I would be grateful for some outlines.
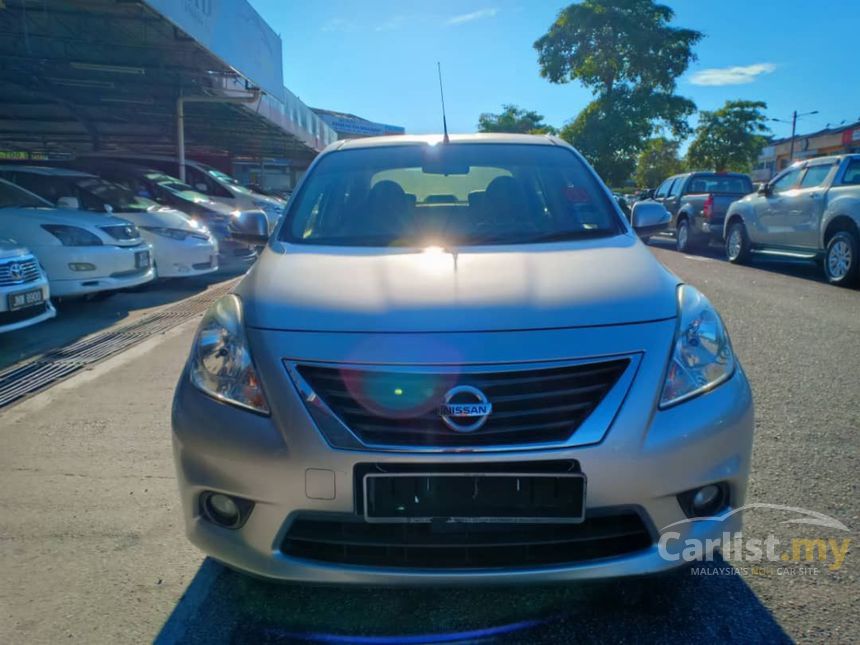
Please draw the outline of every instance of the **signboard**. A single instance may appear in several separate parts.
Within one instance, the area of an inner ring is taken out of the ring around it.
[[[841,142],[843,146],[847,147],[860,142],[860,128],[853,129],[848,129],[842,132]]]
[[[370,136],[401,135],[405,133],[405,129],[402,127],[378,123],[373,122],[357,118],[339,117],[329,114],[323,113],[319,115],[336,133],[360,136]]]
[[[252,7],[247,0],[143,0],[147,5],[194,39],[224,63],[233,68],[269,95],[283,102],[283,72],[281,39]]]

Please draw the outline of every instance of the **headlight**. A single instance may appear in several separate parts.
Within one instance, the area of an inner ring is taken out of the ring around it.
[[[176,240],[185,240],[191,232],[186,230],[163,227],[149,227],[143,226],[142,229],[157,235]]]
[[[215,398],[259,413],[268,414],[269,409],[249,351],[243,320],[241,302],[237,296],[229,294],[216,302],[204,316],[195,339],[190,360],[190,377],[193,384],[203,392]]]
[[[665,408],[708,391],[728,379],[734,371],[735,361],[729,337],[719,316],[705,296],[689,285],[681,285],[678,290],[679,322],[670,363],[662,393],[660,407]]]
[[[93,233],[85,229],[73,226],[63,225],[52,225],[46,224],[41,227],[61,241],[64,246],[100,246],[104,244],[101,239]]]

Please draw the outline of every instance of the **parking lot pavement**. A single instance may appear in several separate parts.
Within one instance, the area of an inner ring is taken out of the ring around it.
[[[170,396],[193,334],[193,322],[133,348],[0,414],[0,614],[0,642],[137,642],[155,639],[162,643],[359,642],[395,643],[425,634],[412,642],[474,642],[495,636],[510,642],[533,643],[599,639],[630,642],[719,641],[772,642],[795,640],[860,641],[858,558],[850,552],[841,570],[806,576],[678,575],[644,581],[546,587],[400,590],[304,587],[264,583],[223,569],[188,545],[183,536],[169,441]],[[846,524],[855,539],[860,525],[857,476],[860,423],[860,294],[819,283],[813,268],[781,265],[729,266],[714,253],[704,257],[680,255],[659,242],[652,247],[657,257],[679,276],[701,288],[722,312],[754,389],[758,416],[750,501],[801,507],[827,514]],[[763,530],[785,518],[757,512],[746,515],[747,530]]]
[[[121,323],[132,322],[157,308],[186,298],[239,275],[241,271],[237,270],[222,270],[209,274],[189,278],[162,280],[147,284],[134,290],[113,292],[95,300],[75,299],[56,301],[57,314],[55,318],[35,326],[0,335],[0,370],[26,359],[69,344],[88,335]]]

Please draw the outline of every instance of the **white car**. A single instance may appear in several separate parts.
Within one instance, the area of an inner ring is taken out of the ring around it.
[[[152,280],[155,275],[151,258],[151,247],[141,238],[136,226],[120,218],[65,209],[56,209],[49,202],[7,181],[0,179],[0,237],[9,238],[29,248],[39,260],[48,276],[51,294],[56,297],[77,296],[138,286]]]
[[[219,268],[218,256],[219,250],[216,239],[205,226],[181,212],[136,195],[131,191],[92,174],[70,169],[23,165],[5,165],[0,168],[0,176],[59,206],[98,213],[108,213],[137,225],[144,240],[152,246],[156,276],[160,278],[187,277],[211,273]]]
[[[57,313],[50,301],[50,291],[47,277],[38,260],[28,249],[10,240],[0,238],[0,333],[12,331],[33,325],[54,317]]]
[[[186,158],[185,163],[185,182],[198,191],[234,210],[263,210],[269,221],[269,230],[272,231],[283,215],[286,204],[285,200],[258,193],[242,185],[233,177],[209,165]],[[168,156],[127,153],[95,153],[85,159],[109,158],[157,169],[176,177],[181,176],[175,157]]]

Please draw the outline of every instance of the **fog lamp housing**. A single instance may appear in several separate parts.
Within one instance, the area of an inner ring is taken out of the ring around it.
[[[85,271],[93,271],[97,268],[94,264],[87,262],[73,262],[68,264],[69,269],[76,272]]]
[[[230,529],[238,529],[244,525],[253,507],[254,502],[222,493],[207,491],[200,495],[200,514],[208,521],[219,526]]]
[[[690,518],[714,516],[729,505],[729,489],[726,483],[713,483],[686,491],[677,496],[680,505],[686,516]]]

